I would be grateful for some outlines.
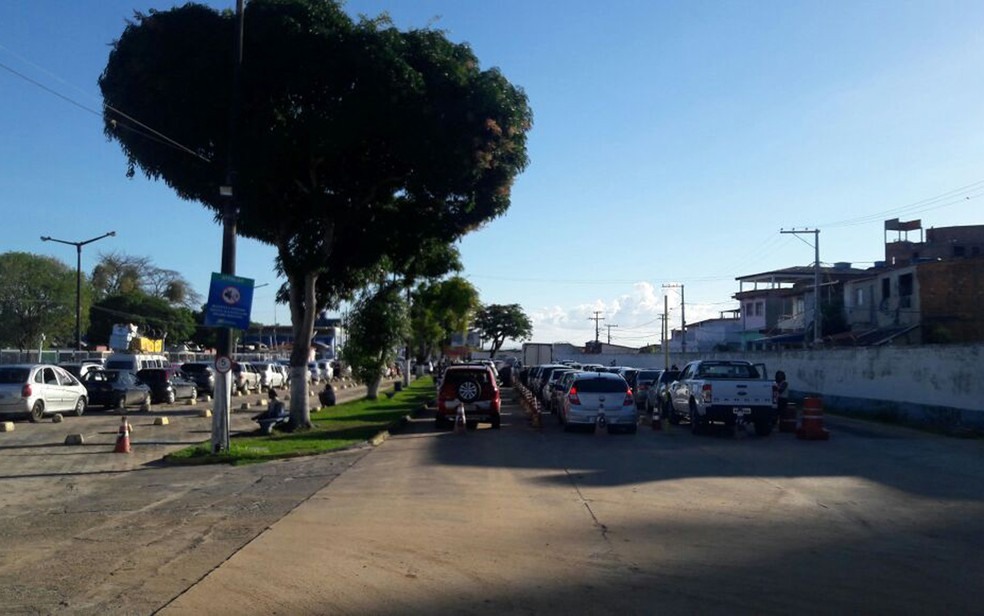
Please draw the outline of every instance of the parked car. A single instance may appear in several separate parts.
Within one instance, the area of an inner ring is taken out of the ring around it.
[[[438,402],[436,414],[436,424],[439,429],[453,426],[459,406],[464,407],[468,429],[474,429],[479,422],[489,422],[494,430],[501,427],[501,402],[500,391],[493,373],[486,365],[452,365],[445,370],[438,388]]]
[[[317,360],[317,364],[321,374],[321,379],[324,381],[330,381],[334,376],[334,371],[332,363],[330,360]]]
[[[90,406],[99,405],[105,408],[125,408],[132,405],[141,406],[151,404],[151,391],[149,386],[139,381],[133,373],[125,370],[95,370],[87,373],[81,381],[88,393],[88,402]]]
[[[139,380],[150,387],[153,402],[171,404],[178,400],[188,400],[192,403],[197,402],[197,383],[181,376],[179,372],[164,368],[147,368],[137,372],[136,375]]]
[[[309,377],[311,384],[317,384],[323,379],[323,375],[320,367],[317,362],[312,361],[307,364],[309,373]]]
[[[83,415],[88,405],[88,393],[80,381],[67,371],[57,366],[49,364],[14,364],[0,366],[0,415],[28,415],[32,422],[42,421],[44,415],[62,412],[71,412],[77,416]]]
[[[659,376],[662,371],[657,369],[644,369],[636,371],[632,381],[626,379],[632,389],[637,409],[642,410],[646,408],[647,396],[651,387]]]
[[[669,412],[670,405],[669,394],[669,386],[679,377],[680,371],[676,369],[671,369],[667,370],[661,370],[658,377],[646,392],[645,411],[651,415],[658,410],[660,418],[668,418],[671,424],[679,424],[679,418]]]
[[[559,411],[559,407],[555,406],[555,399],[554,395],[563,377],[569,374],[580,371],[570,369],[553,370],[544,388],[544,405],[543,410],[553,413]]]
[[[602,421],[610,434],[620,429],[635,434],[638,426],[638,414],[631,390],[625,380],[618,374],[606,372],[581,372],[575,376],[561,408],[561,419],[566,432],[578,426],[591,427]]]
[[[550,407],[552,412],[556,414],[560,420],[563,403],[563,398],[566,397],[575,376],[582,371],[573,369],[564,372],[559,381],[553,385],[551,392]]]
[[[195,382],[198,390],[198,394],[205,394],[214,396],[215,386],[215,370],[212,364],[208,362],[187,362],[181,365],[180,369],[184,374],[186,378]]]
[[[284,373],[280,370],[280,366],[274,363],[260,362],[250,362],[257,370],[260,376],[260,390],[266,390],[272,388],[283,388],[285,385]]]
[[[248,362],[233,362],[233,364],[231,372],[233,376],[233,390],[242,394],[246,394],[252,391],[259,391],[260,383],[260,373]]]
[[[86,374],[93,371],[102,369],[102,363],[84,361],[80,363],[62,363],[57,365],[73,375],[81,382]]]
[[[278,362],[272,364],[274,370],[280,374],[280,379],[284,388],[289,387],[290,381],[290,372],[289,365],[285,365]]]

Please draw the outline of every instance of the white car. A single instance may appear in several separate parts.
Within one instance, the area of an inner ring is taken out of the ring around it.
[[[608,372],[580,372],[574,377],[567,394],[563,399],[560,418],[566,432],[577,426],[589,427],[603,424],[611,433],[620,428],[633,434],[637,431],[638,421],[638,413],[631,389],[620,375]]]
[[[77,416],[83,415],[88,405],[88,393],[80,381],[67,371],[57,366],[49,364],[18,364],[0,366],[0,415],[28,415],[32,422],[41,421],[45,415],[63,412],[71,412]]]

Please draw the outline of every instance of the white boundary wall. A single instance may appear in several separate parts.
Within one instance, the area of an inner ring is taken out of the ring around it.
[[[680,367],[693,359],[745,359],[766,364],[771,378],[777,369],[785,371],[794,397],[814,394],[822,396],[825,407],[845,413],[870,416],[899,421],[953,427],[984,428],[984,345],[957,345],[893,346],[840,348],[825,350],[797,350],[721,353],[671,353],[669,362]],[[663,355],[617,354],[573,356],[577,361],[616,365],[663,368]]]

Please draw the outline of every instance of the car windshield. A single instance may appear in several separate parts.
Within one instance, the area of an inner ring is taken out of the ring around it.
[[[30,371],[30,368],[10,367],[0,368],[0,384],[21,384],[27,382]]]

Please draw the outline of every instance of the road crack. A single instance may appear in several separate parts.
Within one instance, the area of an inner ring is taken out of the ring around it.
[[[573,488],[579,499],[589,514],[596,529],[598,529],[603,539],[610,544],[610,539],[608,535],[609,531],[608,527],[599,520],[591,505],[590,500],[585,497],[576,481],[576,475],[572,474],[569,469],[564,468],[564,471],[569,479]]]

